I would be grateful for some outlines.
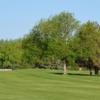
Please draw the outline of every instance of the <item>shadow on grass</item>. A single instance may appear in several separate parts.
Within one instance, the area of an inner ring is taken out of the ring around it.
[[[58,73],[60,72],[56,73],[58,72],[52,74],[60,75],[63,75],[63,73]]]
[[[86,74],[80,73],[68,73],[68,75],[77,76],[90,76],[90,74]]]
[[[63,75],[63,73],[61,72],[52,72],[52,74],[59,75]]]
[[[90,74],[85,74],[87,73],[83,74],[85,73],[69,73],[71,72],[67,73],[67,75],[74,76],[90,76]],[[64,75],[63,72],[52,72],[52,74],[59,75]],[[93,74],[92,76],[94,76]]]

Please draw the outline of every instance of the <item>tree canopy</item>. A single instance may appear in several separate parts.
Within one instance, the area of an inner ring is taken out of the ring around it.
[[[0,40],[0,67],[3,68],[32,68],[36,67],[43,68],[57,68],[55,69],[63,68],[64,65],[64,71],[65,75],[67,71],[67,67],[72,67],[72,66],[76,67],[77,66],[81,66],[81,65],[90,69],[95,69],[95,74],[97,67],[99,70],[100,64],[100,25],[96,22],[89,21],[85,23],[81,24],[80,23],[74,16],[74,14],[67,12],[61,12],[61,13],[47,19],[41,19],[32,29],[30,33],[25,36],[24,37],[24,38],[16,40]],[[90,63],[91,61],[91,65]]]

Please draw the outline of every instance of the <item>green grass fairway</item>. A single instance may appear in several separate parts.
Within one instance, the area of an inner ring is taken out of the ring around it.
[[[43,70],[35,69],[33,70],[30,69],[26,70],[19,70],[11,72],[0,72],[0,100],[100,100],[100,77],[98,76],[86,76],[82,74],[82,75],[75,74],[71,75],[63,75],[59,73],[56,72],[58,71]],[[78,73],[76,72],[70,72],[73,73]]]

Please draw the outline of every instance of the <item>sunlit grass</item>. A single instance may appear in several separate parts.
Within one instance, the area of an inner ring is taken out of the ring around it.
[[[100,98],[100,77],[98,76],[89,76],[87,72],[79,72],[83,75],[78,74],[80,73],[75,71],[71,72],[73,71],[68,72],[71,74],[67,75],[60,74],[63,73],[59,71],[47,70],[43,70],[35,69],[33,70],[29,69],[27,70],[19,70],[11,72],[0,72],[0,100],[99,100]]]

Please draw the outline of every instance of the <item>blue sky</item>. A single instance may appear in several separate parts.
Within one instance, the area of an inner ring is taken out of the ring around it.
[[[0,39],[14,39],[22,37],[26,34],[28,34],[34,25],[42,18],[47,18],[61,12],[62,11],[66,11],[74,13],[76,18],[82,22],[82,23],[87,21],[88,20],[96,21],[100,23],[100,0],[0,0]]]

